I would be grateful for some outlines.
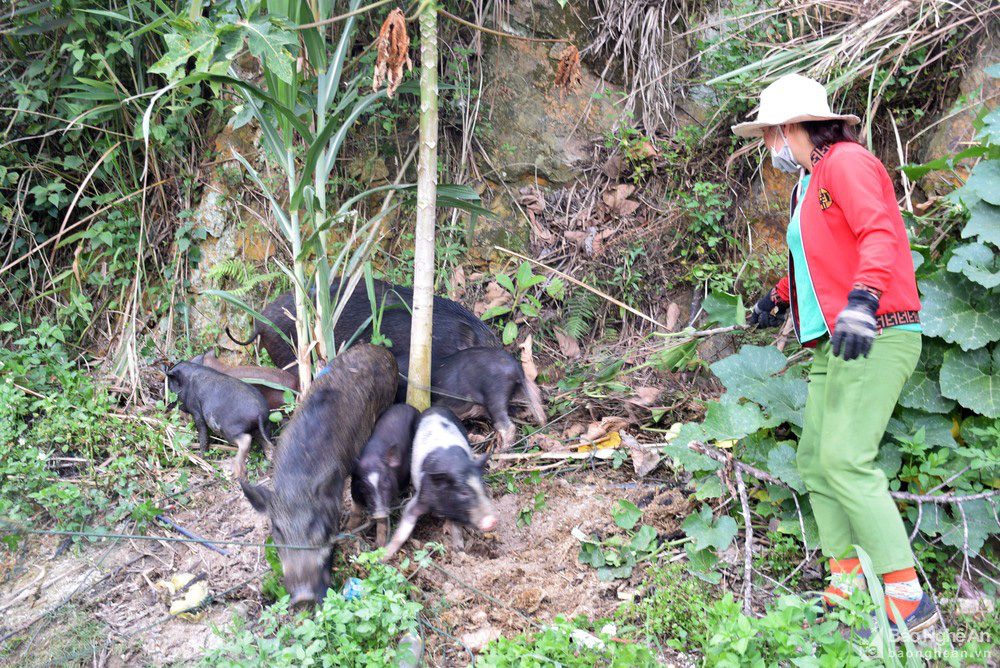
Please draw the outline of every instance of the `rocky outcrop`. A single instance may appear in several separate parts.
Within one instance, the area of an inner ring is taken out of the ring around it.
[[[980,44],[974,57],[967,67],[959,85],[959,96],[953,107],[942,115],[920,156],[920,161],[924,163],[950,156],[967,148],[978,133],[973,124],[984,106],[989,109],[995,108],[1000,102],[1000,79],[988,76],[984,71],[987,67],[1000,63],[1000,45],[987,37]],[[960,161],[956,166],[956,171],[963,181],[946,170],[932,172],[921,179],[919,185],[927,197],[944,195],[962,183],[975,160]]]

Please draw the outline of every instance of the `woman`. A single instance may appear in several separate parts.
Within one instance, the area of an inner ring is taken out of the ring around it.
[[[822,84],[799,75],[786,75],[762,91],[757,120],[732,127],[739,137],[762,137],[778,170],[801,174],[793,193],[787,239],[789,250],[788,276],[755,305],[751,322],[762,327],[779,325],[789,307],[800,343],[814,350],[803,429],[797,453],[799,471],[809,492],[824,555],[829,558],[831,581],[822,600],[830,606],[865,585],[854,545],[859,545],[870,555],[876,572],[885,582],[886,606],[893,629],[900,616],[912,632],[928,627],[936,620],[936,609],[916,578],[913,556],[900,514],[889,494],[886,476],[874,463],[887,424],[903,386],[915,368],[921,351],[920,307],[909,244],[891,180],[882,163],[859,143],[853,127],[860,122],[858,116],[832,114]]]

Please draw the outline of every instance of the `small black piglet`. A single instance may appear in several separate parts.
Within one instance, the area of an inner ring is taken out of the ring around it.
[[[375,425],[374,430],[352,472],[351,493],[354,504],[348,526],[351,530],[360,525],[362,520],[362,508],[366,509],[376,521],[376,539],[379,546],[386,545],[390,510],[409,483],[411,450],[415,430],[420,414],[415,408],[406,404],[395,404],[383,413]]]
[[[178,395],[178,399],[183,410],[192,415],[198,434],[201,453],[206,453],[209,429],[237,447],[238,451],[233,473],[236,479],[246,478],[246,461],[253,438],[257,437],[267,448],[271,447],[268,425],[269,407],[259,390],[249,384],[201,365],[189,362],[180,362],[166,372],[169,389]]]

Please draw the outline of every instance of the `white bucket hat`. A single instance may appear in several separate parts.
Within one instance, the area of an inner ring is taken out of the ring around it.
[[[743,137],[760,137],[766,127],[806,121],[843,120],[849,125],[860,124],[860,118],[852,114],[833,114],[830,109],[825,88],[819,82],[799,74],[788,74],[777,79],[761,92],[759,110],[755,121],[741,123],[732,127],[732,131],[737,135]]]

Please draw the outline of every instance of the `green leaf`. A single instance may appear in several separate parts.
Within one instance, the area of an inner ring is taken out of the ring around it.
[[[495,306],[488,309],[480,316],[482,321],[486,321],[496,317],[510,313],[511,311],[510,307],[506,306]]]
[[[692,537],[695,541],[694,550],[702,550],[709,547],[714,547],[718,550],[723,550],[729,546],[737,532],[737,524],[729,515],[724,515],[716,519],[708,505],[703,505],[699,513],[690,515],[682,524],[682,528],[687,536]]]
[[[530,262],[524,261],[518,268],[515,275],[518,287],[523,288],[529,287],[529,282],[532,276],[532,268]]]
[[[722,440],[739,439],[755,432],[765,426],[765,419],[759,407],[751,403],[744,404],[709,402],[702,426],[710,440]]]
[[[939,337],[950,343],[957,343],[965,350],[980,348],[1000,338],[1000,309],[995,296],[990,296],[985,289],[957,274],[940,271],[919,282],[922,298],[921,322],[925,334]]]
[[[719,498],[723,496],[723,492],[720,479],[717,475],[709,475],[697,481],[695,494],[695,498],[699,500]]]
[[[518,334],[518,325],[512,320],[506,323],[502,333],[502,340],[505,345],[510,345],[516,338]]]
[[[285,47],[298,43],[291,33],[275,27],[268,18],[259,18],[252,21],[242,23],[247,30],[248,46],[251,53],[261,59],[266,67],[283,82],[290,84],[294,81],[294,57]]]
[[[8,332],[12,331],[17,328],[17,324],[13,322],[5,322],[0,325],[0,332]]]
[[[947,346],[938,339],[925,337],[923,341],[923,345],[920,359],[916,368],[904,386],[898,402],[901,406],[920,410],[931,413],[948,413],[954,408],[955,402],[942,396],[939,383],[939,372]]]
[[[957,198],[970,207],[980,200],[996,205],[1000,205],[1000,160],[983,160],[975,166],[964,186],[953,193],[953,197]]]
[[[947,271],[964,274],[968,279],[988,289],[994,288],[1000,284],[1000,266],[998,266],[997,257],[992,249],[981,243],[973,243],[954,247],[952,256],[947,265]]]
[[[976,136],[978,140],[996,145],[1000,145],[1000,109],[995,109],[983,118],[984,129]]]
[[[796,450],[787,444],[781,444],[768,452],[768,471],[787,484],[798,493],[802,494],[807,491],[801,478],[797,467]]]
[[[978,237],[980,241],[990,243],[996,246],[1000,246],[1000,207],[994,206],[985,202],[979,202],[970,209],[970,219],[961,232],[961,238]]]
[[[985,348],[968,351],[950,350],[945,353],[940,373],[941,390],[943,395],[956,400],[963,406],[991,418],[1000,417],[1000,346],[996,346],[991,353]]]
[[[880,447],[879,452],[874,462],[875,466],[883,471],[888,479],[891,480],[897,476],[902,464],[902,455],[899,446],[894,443],[886,443]]]
[[[714,569],[719,564],[719,559],[713,551],[708,549],[700,550],[694,550],[689,542],[685,547],[689,563],[689,571],[697,577],[711,584],[718,584],[721,580],[722,574]]]
[[[509,292],[513,294],[515,291],[515,287],[511,279],[505,274],[497,274],[495,279],[498,284]]]
[[[613,516],[616,523],[620,528],[631,531],[640,518],[642,512],[636,505],[627,500],[622,499],[618,501],[618,506],[613,512]]]
[[[988,76],[995,78],[1000,78],[1000,62],[987,67],[982,71]]]
[[[925,431],[923,441],[929,447],[939,447],[956,448],[958,444],[952,435],[952,420],[948,417],[941,415],[929,415],[920,411],[909,409],[905,409],[900,412],[900,418],[891,418],[886,428],[886,432],[896,438],[912,438],[921,430]]]
[[[722,399],[724,403],[746,398],[761,404],[772,419],[772,424],[779,424],[786,421],[802,427],[803,412],[808,390],[806,382],[789,371],[780,376],[774,376],[785,367],[787,360],[783,354],[774,347],[745,346],[735,355],[731,355],[711,365],[712,370],[728,390]]]
[[[722,467],[720,463],[711,458],[693,451],[687,445],[693,440],[706,441],[699,424],[693,423],[687,423],[682,428],[680,433],[671,442],[664,445],[661,451],[667,456],[672,457],[683,470],[694,473],[708,471],[715,471]]]
[[[988,500],[982,499],[961,504],[961,510],[956,506],[950,511],[953,518],[952,522],[936,513],[937,527],[941,534],[943,543],[961,550],[965,545],[967,540],[969,556],[973,556],[979,553],[989,535],[1000,532],[992,507]],[[925,505],[925,517],[928,510]],[[965,519],[963,523],[963,512]]]
[[[642,525],[632,538],[630,546],[639,553],[649,552],[656,547],[655,543],[657,535],[656,530],[652,527],[648,525]]]
[[[721,292],[712,291],[704,300],[702,306],[711,321],[723,326],[740,325],[746,324],[746,310],[743,304],[741,295],[736,296]]]
[[[552,298],[558,301],[562,301],[565,296],[565,284],[563,280],[557,277],[553,277],[547,285],[545,289],[546,293]]]
[[[901,166],[900,169],[912,180],[920,179],[925,175],[933,171],[947,169],[953,169],[956,163],[962,159],[980,157],[990,152],[989,147],[983,146],[973,146],[953,155],[944,157],[922,164],[910,164]]]

